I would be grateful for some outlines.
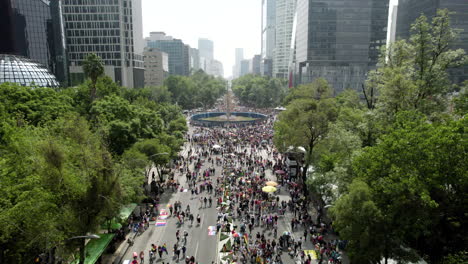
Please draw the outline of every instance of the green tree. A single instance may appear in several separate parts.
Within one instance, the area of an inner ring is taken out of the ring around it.
[[[72,104],[72,98],[50,88],[35,88],[25,87],[14,84],[5,83],[0,85],[0,100],[2,103],[3,111],[9,116],[15,117],[19,121],[36,125],[43,124],[48,121],[56,119],[64,114],[73,111]]]
[[[317,95],[313,100],[312,98],[298,99],[292,101],[286,106],[287,110],[282,112],[279,116],[278,120],[275,124],[274,141],[276,146],[280,151],[284,151],[289,147],[304,147],[306,150],[306,162],[304,165],[304,174],[303,172],[304,182],[306,179],[306,172],[309,166],[313,164],[313,154],[315,146],[327,135],[330,122],[336,121],[337,113],[336,102],[334,98],[329,98],[330,92],[315,91]]]
[[[403,112],[398,114],[394,129],[387,135],[382,136],[380,143],[373,147],[365,149],[353,162],[354,172],[357,177],[365,181],[373,191],[374,195],[373,199],[391,225],[394,236],[402,239],[402,244],[418,250],[422,256],[428,256],[431,262],[441,261],[442,256],[462,250],[467,241],[463,227],[468,223],[462,212],[467,199],[465,192],[468,187],[467,164],[466,152],[468,147],[466,140],[466,133],[467,121],[463,119],[439,124],[429,123],[423,115],[410,112]]]
[[[102,76],[104,73],[104,66],[102,61],[101,58],[94,53],[90,53],[83,62],[83,70],[86,75],[91,81],[91,87],[90,100],[93,101],[96,97],[96,85],[98,78]]]
[[[361,181],[354,181],[349,188],[349,193],[342,196],[330,210],[331,215],[334,219],[333,226],[340,233],[340,237],[349,241],[347,248],[351,262],[354,263],[380,263],[386,245],[382,242],[386,241],[381,231],[384,220],[384,216],[372,199],[372,191],[367,184]]]
[[[262,76],[252,75],[245,75],[233,81],[232,86],[232,90],[233,92],[243,105],[262,108],[268,107],[272,107],[280,105],[287,92],[287,85],[284,80]]]
[[[437,14],[430,24],[424,15],[418,18],[412,26],[412,34],[409,41],[402,40],[392,44],[388,50],[383,49],[380,62],[383,66],[369,74],[368,87],[376,87],[380,94],[378,101],[380,111],[392,121],[398,111],[417,110],[429,115],[435,111],[442,111],[446,109],[446,95],[452,88],[449,81],[447,69],[463,65],[466,61],[465,50],[450,50],[451,46],[458,37],[457,30],[451,28],[448,10],[438,10]]]

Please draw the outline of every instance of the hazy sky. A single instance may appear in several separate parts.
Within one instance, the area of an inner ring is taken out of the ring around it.
[[[235,48],[244,48],[244,57],[250,59],[256,54],[260,54],[261,48],[261,0],[142,0],[143,10],[143,31],[144,37],[149,36],[149,32],[154,31],[164,31],[168,35],[181,39],[192,47],[198,48],[198,38],[207,38],[214,41],[214,56],[223,63],[225,77],[231,76],[234,63]],[[396,4],[399,0],[390,0],[391,4]]]
[[[244,49],[244,57],[251,58],[255,54],[259,54],[261,47],[261,0],[142,0],[143,10],[143,33],[145,37],[149,36],[149,32],[154,31],[163,31],[168,35],[181,39],[192,47],[198,48],[198,38],[207,38],[214,41],[214,57],[223,63],[224,69],[225,77],[231,76],[234,62],[235,48],[239,47]]]

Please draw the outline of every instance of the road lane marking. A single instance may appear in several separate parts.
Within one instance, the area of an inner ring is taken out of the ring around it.
[[[197,242],[196,251],[195,252],[195,256],[194,254],[195,259],[198,259],[197,255],[198,253],[199,246],[199,242]]]

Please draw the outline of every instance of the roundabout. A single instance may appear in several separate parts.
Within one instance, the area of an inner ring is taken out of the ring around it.
[[[192,124],[202,126],[223,126],[229,124],[251,124],[259,122],[265,120],[268,116],[263,114],[252,112],[234,112],[230,113],[222,112],[209,112],[205,113],[194,114],[190,119]]]

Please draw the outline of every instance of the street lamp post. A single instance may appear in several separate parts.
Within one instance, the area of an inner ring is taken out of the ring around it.
[[[84,264],[85,256],[85,239],[98,239],[101,237],[95,234],[90,234],[92,235],[78,236],[77,236],[67,239],[67,241],[75,239],[81,239],[80,251],[80,255],[79,264]]]
[[[165,152],[160,152],[162,153],[157,153],[149,156],[149,158],[156,156],[163,155],[169,155],[169,153]],[[163,178],[161,171],[158,170],[160,181],[162,184]],[[148,181],[149,175],[149,173],[148,173],[146,181]],[[151,168],[150,169],[151,171]]]
[[[84,263],[84,243],[85,239],[98,239],[101,237],[100,236],[95,234],[92,234],[88,235],[76,236],[57,242],[57,243],[54,247],[49,250],[48,259],[48,261],[46,262],[53,264],[55,263],[55,250],[57,247],[61,242],[73,240],[78,239],[82,239],[83,243],[83,247],[82,248],[80,244],[80,264],[83,263]],[[83,250],[83,259],[81,259],[81,253]]]

